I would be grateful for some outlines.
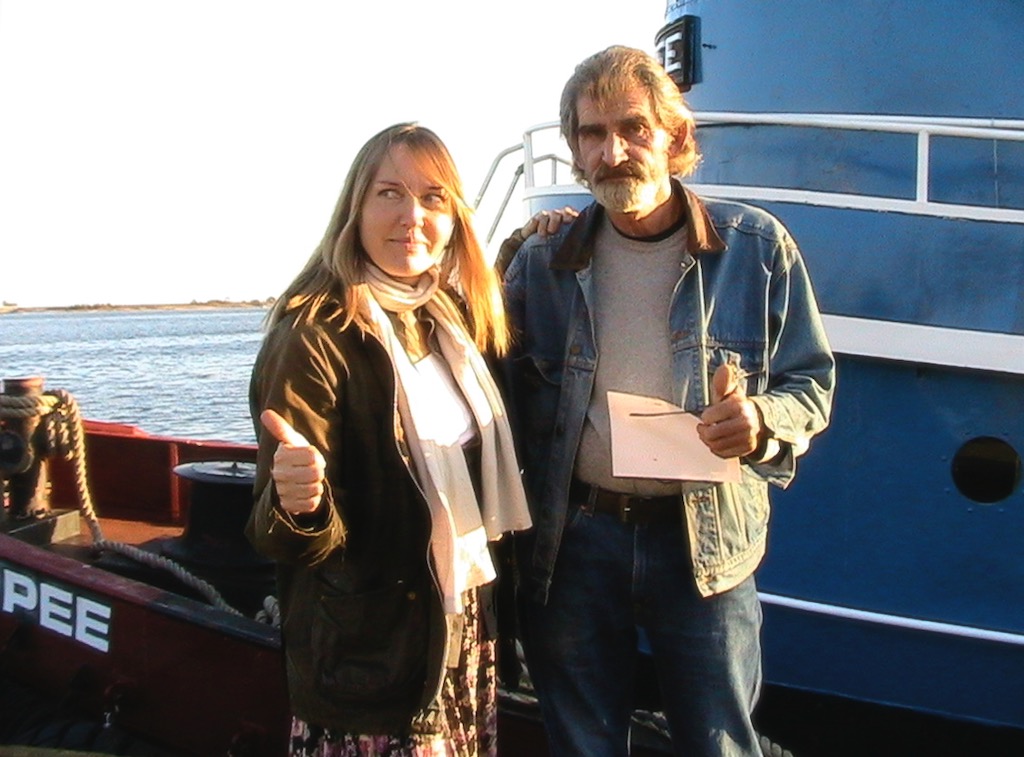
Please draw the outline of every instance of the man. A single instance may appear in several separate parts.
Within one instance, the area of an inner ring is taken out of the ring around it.
[[[520,248],[505,273],[507,306],[519,338],[507,372],[535,525],[521,556],[525,658],[540,699],[552,755],[626,756],[639,626],[652,651],[674,746],[678,755],[761,755],[750,717],[760,689],[760,611],[753,574],[764,553],[769,509],[766,484],[788,485],[794,474],[795,459],[828,423],[835,366],[800,252],[783,226],[766,212],[741,204],[699,199],[672,177],[689,175],[698,159],[694,121],[677,88],[656,60],[638,50],[614,46],[583,61],[565,87],[561,103],[561,130],[572,152],[575,173],[597,199],[575,221],[549,236],[534,235]],[[608,391],[659,398],[699,416],[698,439],[720,458],[740,460],[738,484],[614,476]]]

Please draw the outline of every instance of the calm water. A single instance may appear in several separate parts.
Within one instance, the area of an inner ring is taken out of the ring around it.
[[[47,389],[65,389],[75,397],[85,418],[130,423],[150,433],[247,443],[255,442],[247,405],[248,377],[262,337],[261,324],[265,311],[258,308],[231,308],[214,310],[148,310],[100,312],[36,312],[0,314],[0,378],[42,375]]]

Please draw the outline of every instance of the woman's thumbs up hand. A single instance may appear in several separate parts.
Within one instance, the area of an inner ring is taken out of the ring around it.
[[[319,506],[323,495],[326,464],[319,450],[313,446],[276,411],[268,409],[261,413],[260,419],[263,426],[278,443],[274,456],[271,474],[278,494],[281,508],[287,512],[298,515],[314,513]]]

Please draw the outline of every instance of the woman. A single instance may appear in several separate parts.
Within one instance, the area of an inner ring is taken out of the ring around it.
[[[283,636],[292,713],[291,755],[495,755],[496,699],[494,648],[480,601],[495,576],[487,543],[530,524],[504,409],[480,351],[504,352],[508,342],[499,285],[474,234],[457,171],[445,146],[432,131],[413,124],[398,124],[370,138],[352,164],[326,234],[307,265],[270,310],[268,331],[254,367],[249,401],[260,441],[254,504],[247,534],[259,551],[277,562]]]

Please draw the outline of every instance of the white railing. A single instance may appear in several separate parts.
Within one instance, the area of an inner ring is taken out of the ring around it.
[[[853,209],[896,212],[959,219],[982,220],[1024,224],[1024,210],[931,201],[929,194],[932,137],[948,137],[1002,141],[1024,142],[1024,121],[1014,120],[936,118],[840,114],[798,114],[722,113],[713,112],[700,114],[697,125],[779,126],[909,134],[917,137],[915,198],[911,200],[876,196],[758,186],[714,185],[694,184],[695,189],[721,197],[743,198]]]
[[[555,141],[554,150],[539,155],[535,154],[536,134],[550,132],[556,139],[559,126],[558,122],[547,122],[528,128],[524,133],[522,142],[502,150],[493,161],[475,198],[474,207],[479,209],[490,188],[500,166],[509,156],[521,155],[521,161],[514,169],[503,196],[495,210],[485,238],[486,243],[490,244],[499,225],[503,219],[517,186],[523,181],[524,201],[539,194],[549,195],[587,192],[584,188],[574,183],[562,183],[559,178],[567,174],[571,180],[571,160],[565,144]],[[537,185],[538,167],[546,164],[549,168],[548,183]]]
[[[925,215],[956,219],[985,220],[1009,223],[1024,224],[1024,209],[1007,208],[939,202],[930,199],[931,140],[934,136],[1001,141],[1024,142],[1024,120],[1012,120],[832,114],[737,113],[710,112],[697,116],[698,125],[779,126],[909,134],[917,136],[915,199],[903,199],[863,194],[853,194],[752,185],[714,184],[692,184],[697,191],[721,197],[783,202],[842,208]],[[526,199],[541,193],[559,194],[584,192],[578,184],[558,183],[556,167],[571,165],[564,144],[562,154],[551,152],[536,156],[534,147],[537,135],[551,131],[557,134],[558,122],[546,122],[525,130],[522,144],[507,149],[496,158],[477,198],[478,205],[492,179],[500,161],[511,154],[522,152],[522,162],[507,193],[508,197],[521,176]],[[551,164],[550,182],[538,184],[537,167],[546,162]],[[502,205],[498,218],[508,206]]]

